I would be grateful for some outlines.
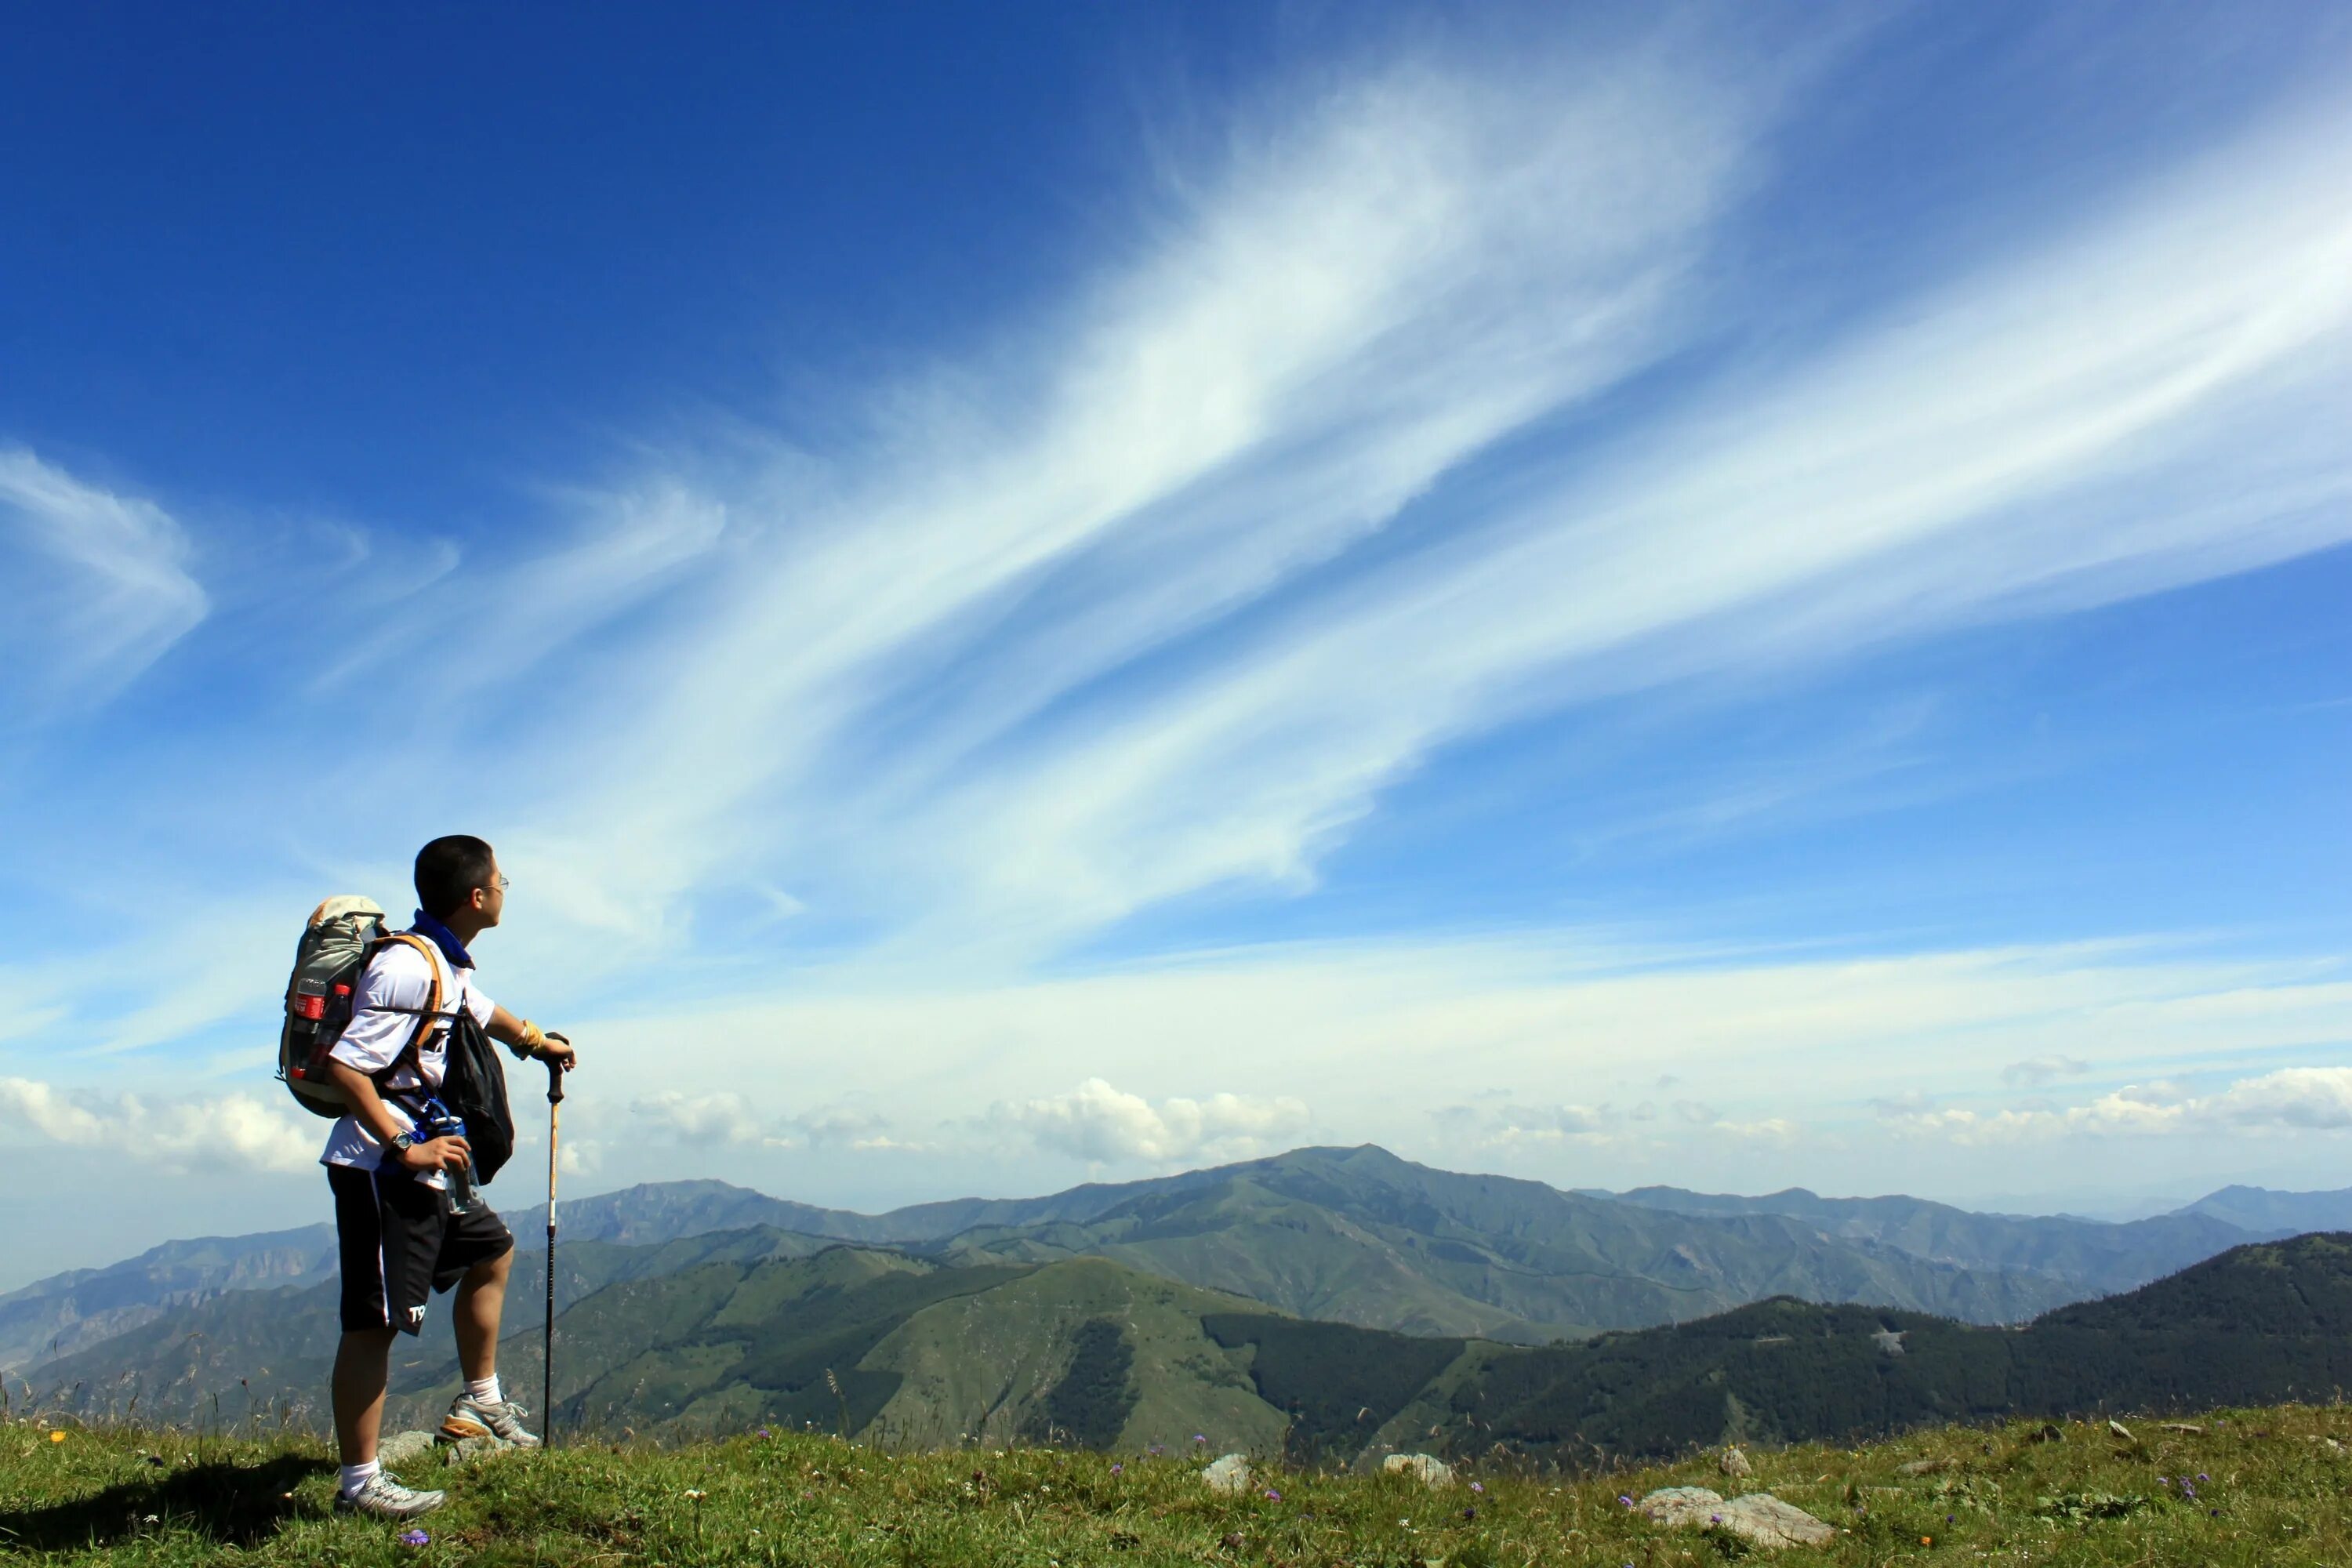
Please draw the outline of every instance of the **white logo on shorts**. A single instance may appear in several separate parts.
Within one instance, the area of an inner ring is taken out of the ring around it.
[[[426,1308],[424,1304],[408,1308],[408,1315],[411,1324],[421,1326],[426,1315]]]

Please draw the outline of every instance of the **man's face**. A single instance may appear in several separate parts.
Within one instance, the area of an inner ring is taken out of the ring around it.
[[[498,926],[503,910],[506,879],[493,854],[486,884],[472,893],[473,906],[486,928]]]

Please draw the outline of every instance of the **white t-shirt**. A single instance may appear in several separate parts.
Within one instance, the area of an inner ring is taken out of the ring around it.
[[[460,1004],[487,1027],[496,1004],[472,986],[473,969],[454,969],[437,945],[427,939],[422,942],[430,957],[407,942],[386,944],[370,963],[358,982],[352,1018],[330,1053],[332,1058],[372,1075],[391,1066],[401,1055],[429,1001],[434,971],[438,971],[442,995],[441,1020],[453,1019]],[[391,1096],[400,1090],[438,1091],[446,1069],[448,1025],[435,1023],[413,1063],[405,1064],[383,1085],[386,1104],[396,1120],[412,1128],[415,1121]],[[385,1148],[357,1118],[346,1114],[333,1124],[320,1163],[371,1170],[382,1164]],[[437,1173],[427,1184],[441,1185],[444,1180]]]

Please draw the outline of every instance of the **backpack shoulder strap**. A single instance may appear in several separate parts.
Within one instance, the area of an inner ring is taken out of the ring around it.
[[[367,961],[371,964],[383,951],[395,943],[412,947],[427,962],[428,993],[425,1006],[418,1011],[417,1021],[405,1046],[393,1062],[373,1076],[380,1086],[404,1064],[413,1066],[439,1016],[444,999],[440,965],[428,939],[413,932],[395,932],[378,937],[372,945]]]

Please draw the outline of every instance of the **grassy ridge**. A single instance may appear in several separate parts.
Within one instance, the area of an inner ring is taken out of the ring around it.
[[[469,1563],[1037,1564],[1239,1563],[1306,1565],[1660,1565],[1723,1562],[1747,1550],[1727,1537],[1652,1527],[1619,1500],[1668,1484],[1769,1490],[1841,1528],[1833,1546],[1790,1558],[1831,1563],[2286,1564],[2338,1563],[2351,1535],[2352,1410],[2290,1405],[2203,1416],[2199,1433],[2139,1424],[2133,1441],[2110,1436],[2104,1423],[2068,1425],[2060,1441],[2038,1441],[2036,1425],[1940,1429],[1857,1450],[1811,1446],[1754,1454],[1756,1476],[1734,1486],[1706,1457],[1584,1479],[1463,1466],[1464,1485],[1433,1493],[1401,1478],[1268,1468],[1244,1498],[1211,1497],[1198,1481],[1198,1455],[1137,1459],[1037,1447],[901,1455],[806,1435],[751,1436],[670,1448],[586,1446],[448,1470],[425,1460],[406,1479],[450,1488],[453,1505],[422,1522],[430,1542],[404,1545],[393,1527],[333,1516],[327,1453],[309,1440],[236,1440],[128,1428],[68,1428],[62,1442],[31,1421],[0,1424],[0,1562],[125,1565]]]

